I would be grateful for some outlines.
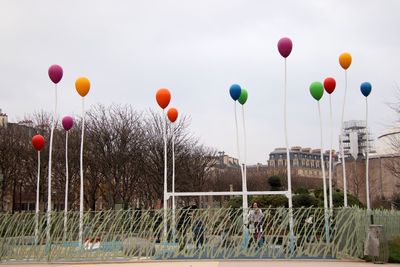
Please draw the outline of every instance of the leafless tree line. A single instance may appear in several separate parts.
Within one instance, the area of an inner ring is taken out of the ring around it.
[[[103,209],[113,209],[118,203],[124,208],[146,208],[155,207],[157,200],[162,200],[163,194],[164,153],[162,128],[167,127],[169,192],[171,190],[172,164],[172,130],[175,137],[176,179],[176,191],[200,191],[209,190],[215,180],[211,178],[216,161],[216,151],[203,145],[188,131],[189,119],[183,116],[172,126],[162,115],[152,111],[140,112],[127,105],[113,105],[109,106],[95,105],[86,113],[85,124],[84,155],[84,187],[85,205],[87,209],[95,210],[101,201]],[[16,210],[15,203],[18,203],[18,198],[29,198],[34,202],[36,190],[37,170],[37,153],[31,145],[32,135],[39,134],[44,136],[47,144],[41,153],[40,197],[43,204],[47,199],[48,157],[49,139],[52,116],[44,112],[39,112],[27,118],[33,122],[33,126],[25,126],[18,124],[10,124],[6,127],[0,128],[0,173],[3,177],[0,190],[1,210],[7,197],[12,201],[12,211]],[[65,187],[65,133],[59,122],[54,133],[52,175],[52,198],[57,210],[63,207]],[[69,132],[69,199],[71,208],[79,208],[80,167],[79,162],[81,135],[81,118],[75,118],[75,125]]]

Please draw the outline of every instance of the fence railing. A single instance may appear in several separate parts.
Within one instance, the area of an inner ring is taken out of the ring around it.
[[[275,209],[264,209],[262,222],[258,224],[243,225],[242,209],[218,209],[176,210],[175,215],[169,210],[165,221],[162,210],[129,210],[88,212],[84,213],[84,242],[78,242],[79,222],[79,213],[71,211],[67,215],[67,223],[64,227],[64,212],[52,212],[50,239],[46,237],[47,228],[45,214],[40,214],[38,221],[33,213],[0,214],[0,261],[6,262],[19,261],[70,261],[142,259],[193,258],[332,258],[362,257],[367,228],[370,222],[370,215],[364,210],[356,208],[336,209],[327,212],[319,208],[302,208],[293,210],[294,228],[294,239],[289,236],[289,211],[286,207]],[[400,234],[400,212],[396,211],[377,210],[372,212],[375,224],[383,224],[387,237]],[[164,234],[164,223],[167,223],[167,232]],[[38,225],[38,232],[34,231]]]

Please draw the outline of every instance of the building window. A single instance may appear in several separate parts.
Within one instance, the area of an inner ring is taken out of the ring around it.
[[[294,159],[293,162],[293,166],[298,166],[299,164],[298,163],[298,159]]]
[[[270,165],[271,167],[275,167],[275,161],[274,160],[270,160]]]

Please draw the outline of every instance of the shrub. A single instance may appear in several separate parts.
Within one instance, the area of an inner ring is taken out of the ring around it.
[[[308,188],[304,187],[298,187],[300,188],[296,188],[294,191],[295,194],[309,194],[309,192]]]
[[[392,199],[392,202],[395,209],[400,210],[400,193],[399,193],[395,195],[394,195]]]
[[[400,235],[393,238],[393,239],[389,241],[389,262],[392,263],[400,263]]]
[[[302,207],[309,207],[313,206],[314,207],[318,207],[322,206],[322,204],[320,200],[313,196],[308,194],[301,194],[293,196],[293,207],[299,208]]]
[[[279,191],[282,187],[282,178],[278,176],[272,176],[268,178],[268,184],[270,185],[271,191]]]
[[[344,205],[344,196],[343,192],[334,191],[332,195],[333,203],[334,207],[343,207]],[[353,206],[364,207],[364,206],[358,199],[358,198],[350,194],[347,194],[348,204],[349,207]]]
[[[270,207],[274,208],[281,207],[288,207],[288,200],[286,196],[282,195],[268,195],[264,196],[259,196],[254,198],[254,202],[257,202],[261,208],[266,208]]]
[[[242,202],[242,197],[240,196],[236,197],[235,197],[229,200],[227,206],[228,207],[235,209],[243,208],[242,207],[243,203]],[[249,206],[252,203],[254,198],[251,195],[250,197],[249,195],[248,200]]]

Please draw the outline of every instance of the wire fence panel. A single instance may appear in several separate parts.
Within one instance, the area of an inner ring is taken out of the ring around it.
[[[375,210],[369,215],[365,210],[354,208],[327,210],[319,208],[302,208],[293,210],[294,230],[294,237],[291,238],[289,228],[289,208],[264,209],[262,222],[256,224],[243,225],[243,209],[184,209],[176,210],[175,215],[169,210],[165,219],[162,210],[111,210],[85,213],[83,220],[83,242],[79,242],[79,212],[71,211],[67,213],[67,227],[63,227],[65,216],[63,212],[51,212],[50,240],[47,240],[46,214],[42,213],[37,217],[31,213],[0,214],[0,262],[24,261],[47,262],[72,261],[147,259],[182,259],[189,258],[226,259],[255,258],[323,258],[361,257],[371,214],[375,224],[382,224],[387,238],[400,234],[400,211]],[[164,223],[168,225],[164,234]]]

